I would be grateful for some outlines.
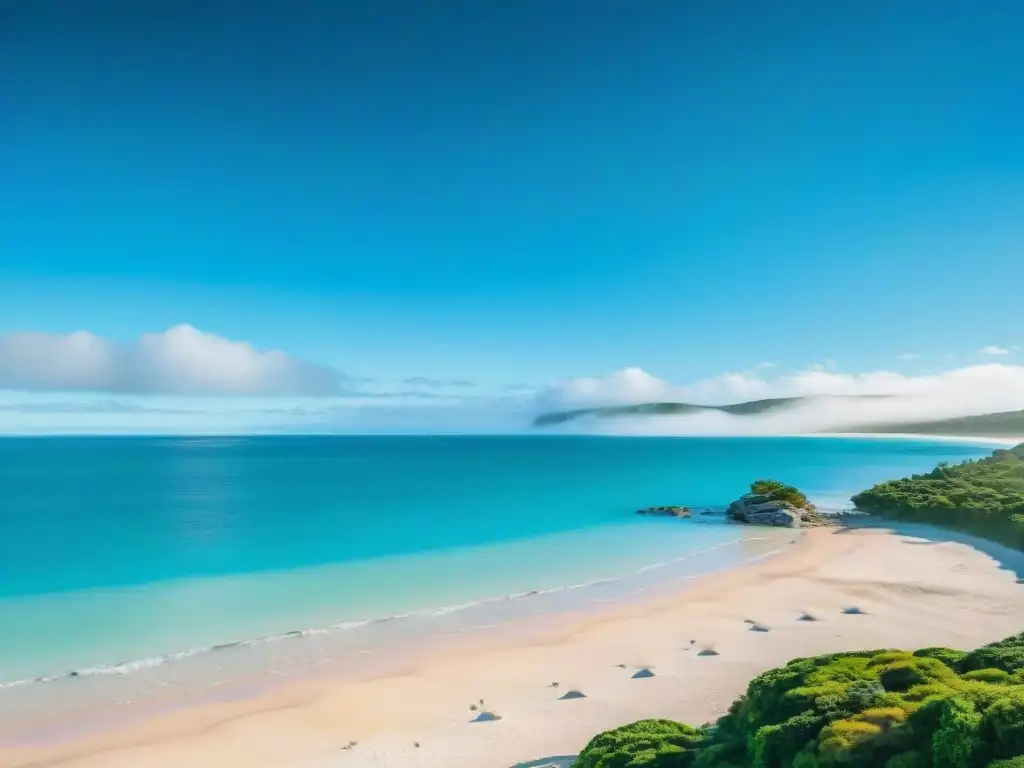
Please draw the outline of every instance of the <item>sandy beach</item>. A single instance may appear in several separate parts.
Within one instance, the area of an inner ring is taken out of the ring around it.
[[[983,552],[939,535],[928,540],[879,529],[818,529],[803,532],[783,553],[744,568],[697,578],[679,594],[612,606],[598,614],[562,617],[544,625],[503,628],[492,637],[442,646],[412,666],[373,680],[343,682],[327,679],[287,687],[248,700],[194,708],[75,742],[0,749],[0,766],[88,768],[220,768],[240,766],[354,766],[511,768],[568,765],[590,737],[602,730],[644,717],[666,717],[697,724],[718,718],[756,673],[796,657],[846,649],[940,645],[968,648],[1020,631],[1024,625],[1024,589],[1014,572]],[[480,711],[494,712],[500,719],[474,723]]]

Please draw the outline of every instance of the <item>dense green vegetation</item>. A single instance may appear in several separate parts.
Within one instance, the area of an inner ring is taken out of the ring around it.
[[[705,746],[706,736],[703,731],[669,720],[654,719],[639,721],[601,734],[593,738],[574,764],[574,768],[631,768],[635,766],[689,766],[701,747]]]
[[[641,721],[595,736],[577,759],[573,768],[1011,768],[1024,767],[1024,633],[968,653],[944,648],[926,648],[915,652],[888,650],[841,653],[796,660],[755,677],[745,693],[716,724],[696,729],[666,720]]]
[[[776,480],[766,479],[753,481],[750,486],[751,492],[776,500],[785,502],[797,508],[811,510],[815,509],[803,492],[792,486]]]
[[[926,435],[1009,437],[1013,438],[1024,435],[1024,411],[1012,411],[923,422],[863,427],[856,429],[862,432],[919,434]]]
[[[857,509],[887,518],[938,524],[971,533],[1024,550],[1024,443],[1010,450],[997,450],[989,457],[956,465],[941,465],[929,473],[882,483],[853,497]]]

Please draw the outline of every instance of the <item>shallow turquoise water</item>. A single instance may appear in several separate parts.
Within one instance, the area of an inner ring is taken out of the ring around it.
[[[781,543],[778,533],[759,535],[710,517],[688,521],[640,519],[634,510],[649,504],[723,507],[757,477],[772,476],[800,486],[826,507],[843,507],[851,494],[873,482],[988,453],[990,447],[899,440],[769,438],[677,439],[671,438],[509,437],[36,438],[0,440],[0,627],[0,681],[79,670],[260,637],[628,576],[656,563],[689,559],[686,573],[726,567],[760,555]]]

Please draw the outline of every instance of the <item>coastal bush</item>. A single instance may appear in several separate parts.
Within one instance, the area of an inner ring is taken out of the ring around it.
[[[998,450],[988,457],[955,465],[941,464],[928,473],[881,483],[853,497],[853,502],[859,510],[887,518],[938,524],[984,537],[1024,551],[1024,443],[1010,450]]]
[[[933,765],[937,768],[971,768],[979,762],[982,746],[980,735],[981,716],[971,702],[959,697],[953,697],[942,702],[943,709],[938,728],[932,738]]]
[[[957,668],[957,664],[964,658],[967,652],[941,647],[927,647],[914,652],[913,656],[932,658],[937,659],[952,668]]]
[[[813,506],[804,494],[795,487],[776,480],[762,479],[751,483],[750,488],[751,492],[769,497],[776,500],[785,502],[797,508],[812,510]]]
[[[1024,632],[980,648],[965,655],[956,667],[962,672],[992,668],[1001,669],[1009,673],[1013,673],[1019,670],[1024,670]]]
[[[998,699],[985,710],[981,724],[981,737],[990,748],[993,756],[1001,758],[1024,755],[1024,691],[1016,690],[1008,695]]]
[[[966,672],[963,676],[965,680],[975,680],[993,683],[1008,683],[1012,681],[1012,676],[1007,672],[1001,669],[988,668]]]
[[[639,721],[595,736],[588,744],[574,764],[574,768],[688,768],[693,765],[699,747],[703,746],[706,737],[703,731],[673,721],[656,719]]]
[[[914,652],[890,650],[838,653],[799,659],[756,676],[722,719],[698,730],[665,720],[646,720],[604,733],[592,739],[574,765],[578,768],[1024,768],[1024,637],[1022,633],[967,653],[945,648],[925,648]]]

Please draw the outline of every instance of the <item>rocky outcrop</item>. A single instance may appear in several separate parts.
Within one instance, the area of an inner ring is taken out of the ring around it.
[[[752,524],[778,526],[800,526],[802,518],[803,511],[785,502],[760,494],[750,493],[731,503],[727,510],[727,515],[731,518],[741,522]]]
[[[646,515],[661,516],[682,517],[686,518],[692,516],[689,508],[681,506],[656,506],[639,509],[636,514]]]

